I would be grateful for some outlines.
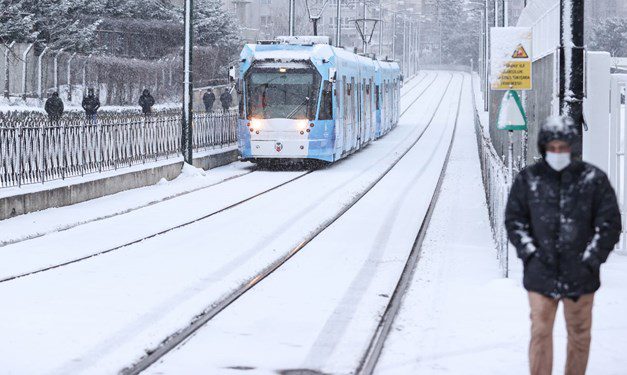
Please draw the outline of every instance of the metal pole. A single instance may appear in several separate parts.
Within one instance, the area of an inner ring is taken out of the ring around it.
[[[489,47],[490,49],[489,40],[489,30],[490,32],[489,23],[489,5],[488,0],[484,0],[485,2],[485,13],[484,11],[485,19],[485,29],[484,40],[485,44],[484,69],[484,111],[488,112],[489,108],[490,91],[489,78],[489,62],[490,56]]]
[[[392,50],[392,59],[395,60],[396,60],[396,37],[397,39],[396,30],[396,14],[394,11],[393,16],[393,23]]]
[[[4,96],[8,99],[10,96],[10,78],[11,78],[9,66],[9,56],[12,52],[13,53],[12,49],[16,42],[14,41],[10,43],[6,49],[5,47],[4,56],[5,62],[4,66],[5,70],[5,79]]]
[[[404,71],[404,75],[407,76],[408,75],[406,63],[407,57],[407,47],[406,42],[407,38],[406,21],[406,16],[404,16],[403,19],[403,47],[402,52],[403,50],[402,59],[402,70]]]
[[[494,0],[494,25],[495,27],[499,27],[499,0]]]
[[[42,62],[44,56],[49,49],[50,48],[46,46],[40,55],[38,59],[38,97],[43,100],[43,88],[42,83],[43,79]]]
[[[418,69],[420,67],[421,49],[421,38],[422,32],[421,28],[422,20],[422,15],[420,15],[418,21],[418,26],[417,45],[417,65]]]
[[[336,45],[337,47],[341,46],[341,0],[337,0],[336,13]]]
[[[294,37],[295,33],[295,0],[290,0],[289,3],[289,35]]]
[[[579,0],[560,0],[561,15],[560,20],[560,46],[559,71],[560,81],[559,92],[560,114],[572,118],[578,130],[578,140],[573,146],[573,155],[579,158],[582,154],[582,145],[581,138],[583,127],[584,70],[584,2]]]
[[[514,180],[514,171],[513,164],[514,150],[513,131],[509,129],[508,134],[508,176],[507,187],[506,192],[510,190]],[[509,247],[506,235],[504,235],[505,259],[505,263],[504,276],[507,278],[509,274]]]
[[[366,21],[365,21],[367,17],[367,7],[366,0],[363,0],[363,11],[364,17],[363,15],[364,20],[363,29],[364,27],[363,34],[364,32],[363,48],[363,52],[364,54],[367,53],[367,48],[366,31],[367,33],[366,26]]]
[[[379,43],[378,54],[380,58],[382,54],[383,32],[383,10],[381,0],[379,0]]]
[[[185,33],[184,60],[184,92],[183,105],[182,128],[182,137],[183,139],[182,150],[185,162],[191,165],[193,160],[192,141],[193,96],[192,65],[192,49],[193,37],[192,20],[193,0],[185,0],[185,25],[184,23]]]
[[[509,0],[503,0],[503,23],[504,27],[508,27],[509,25]]]
[[[22,94],[23,98],[26,98],[27,84],[27,73],[28,53],[30,52],[34,45],[34,43],[31,43],[23,53],[22,58],[23,63],[22,64]]]

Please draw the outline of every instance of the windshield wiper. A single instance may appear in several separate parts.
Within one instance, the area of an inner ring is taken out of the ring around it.
[[[309,97],[305,97],[307,98],[293,110],[287,117],[287,119],[292,119],[295,114],[304,106],[308,104],[310,99]]]

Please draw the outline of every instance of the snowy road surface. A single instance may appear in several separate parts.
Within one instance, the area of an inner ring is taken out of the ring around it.
[[[111,373],[139,358],[145,349],[154,347],[168,335],[187,325],[197,314],[290,249],[319,224],[339,210],[392,163],[409,147],[424,127],[424,112],[434,111],[436,98],[442,95],[452,75],[447,73],[429,73],[430,77],[419,84],[401,101],[405,109],[421,91],[427,91],[411,108],[395,131],[371,145],[365,150],[325,170],[316,172],[231,210],[211,218],[133,245],[118,251],[64,267],[0,284],[0,298],[11,308],[0,311],[0,330],[7,339],[0,342],[0,368],[15,372],[38,373]],[[231,198],[228,194],[205,194],[220,185],[128,213],[4,247],[0,253],[8,254],[1,263],[13,261],[15,265],[38,263],[43,249],[48,262],[59,261],[97,250],[105,245],[129,240],[137,231],[158,229],[164,219],[179,220],[183,218],[176,203],[198,193],[195,206],[209,208]],[[269,185],[286,176],[284,172],[267,177]],[[227,182],[238,184],[250,174]],[[38,353],[37,361],[33,361],[29,353]],[[22,250],[12,252],[14,245]]]

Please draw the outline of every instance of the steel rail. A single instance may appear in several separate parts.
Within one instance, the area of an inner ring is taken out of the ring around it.
[[[394,321],[402,304],[402,300],[413,280],[414,273],[421,254],[422,246],[438,200],[453,146],[458,123],[461,105],[461,99],[466,78],[463,74],[453,132],[448,148],[446,158],[444,163],[433,195],[417,236],[412,247],[410,254],[401,274],[401,276],[389,301],[387,307],[371,340],[368,347],[360,361],[356,374],[363,375],[368,375],[372,374],[381,355],[386,340],[392,328]]]
[[[282,266],[325,230],[334,223],[356,204],[381,181],[420,140],[432,123],[442,104],[453,79],[452,73],[445,90],[426,126],[408,148],[397,157],[390,166],[385,169],[383,173],[358,194],[335,215],[322,223],[286,254],[274,261],[223,298],[215,303],[196,317],[188,326],[166,338],[160,345],[153,349],[147,351],[147,355],[132,365],[119,371],[123,375],[135,375],[140,373],[162,358],[201,328],[256,285]],[[414,100],[403,112],[404,114],[418,100]],[[420,93],[420,97],[426,92],[426,88]],[[436,80],[434,79],[427,88]]]
[[[235,180],[248,175],[257,171],[255,167],[253,169],[243,173],[229,177],[211,184],[178,193],[134,207],[110,214],[73,223],[63,226],[47,232],[33,234],[17,239],[11,239],[4,241],[0,241],[0,248],[52,234],[69,230],[79,226],[91,223],[108,219],[126,214],[148,207],[174,199],[190,194],[217,186],[223,183]]]
[[[152,238],[163,235],[170,232],[193,224],[204,220],[243,204],[277,189],[297,180],[313,172],[313,170],[304,173],[294,178],[242,200],[221,209],[212,212],[203,216],[178,225],[120,245],[101,251],[77,258],[45,267],[36,270],[14,275],[0,279],[0,284],[25,277],[30,276],[55,269],[87,260],[95,257],[113,252]],[[433,80],[419,93],[417,98],[405,109],[401,115],[405,113],[427,90],[435,81],[438,75],[436,74]],[[210,187],[199,188],[198,190]],[[222,183],[218,182],[216,185]]]
[[[311,169],[296,177],[239,201],[230,205],[217,210],[203,216],[149,235],[112,248],[64,262],[32,271],[2,279],[0,279],[0,283],[6,282],[58,268],[79,262],[122,249],[152,238],[163,235],[170,232],[193,224],[207,219],[241,205],[295,181],[313,172]]]

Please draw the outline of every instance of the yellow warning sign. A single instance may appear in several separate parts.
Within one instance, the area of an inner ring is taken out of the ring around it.
[[[525,49],[522,44],[519,44],[514,53],[512,56],[512,58],[519,59],[525,59],[529,58],[529,57]]]
[[[531,61],[510,61],[510,62],[505,63],[504,69],[500,73],[496,82],[493,82],[492,87],[493,90],[531,90],[531,68],[532,64]]]
[[[492,35],[490,61],[491,59],[490,80],[492,90],[532,90],[532,61],[531,57],[532,49],[532,33],[531,28],[519,27],[500,27],[491,29]]]

